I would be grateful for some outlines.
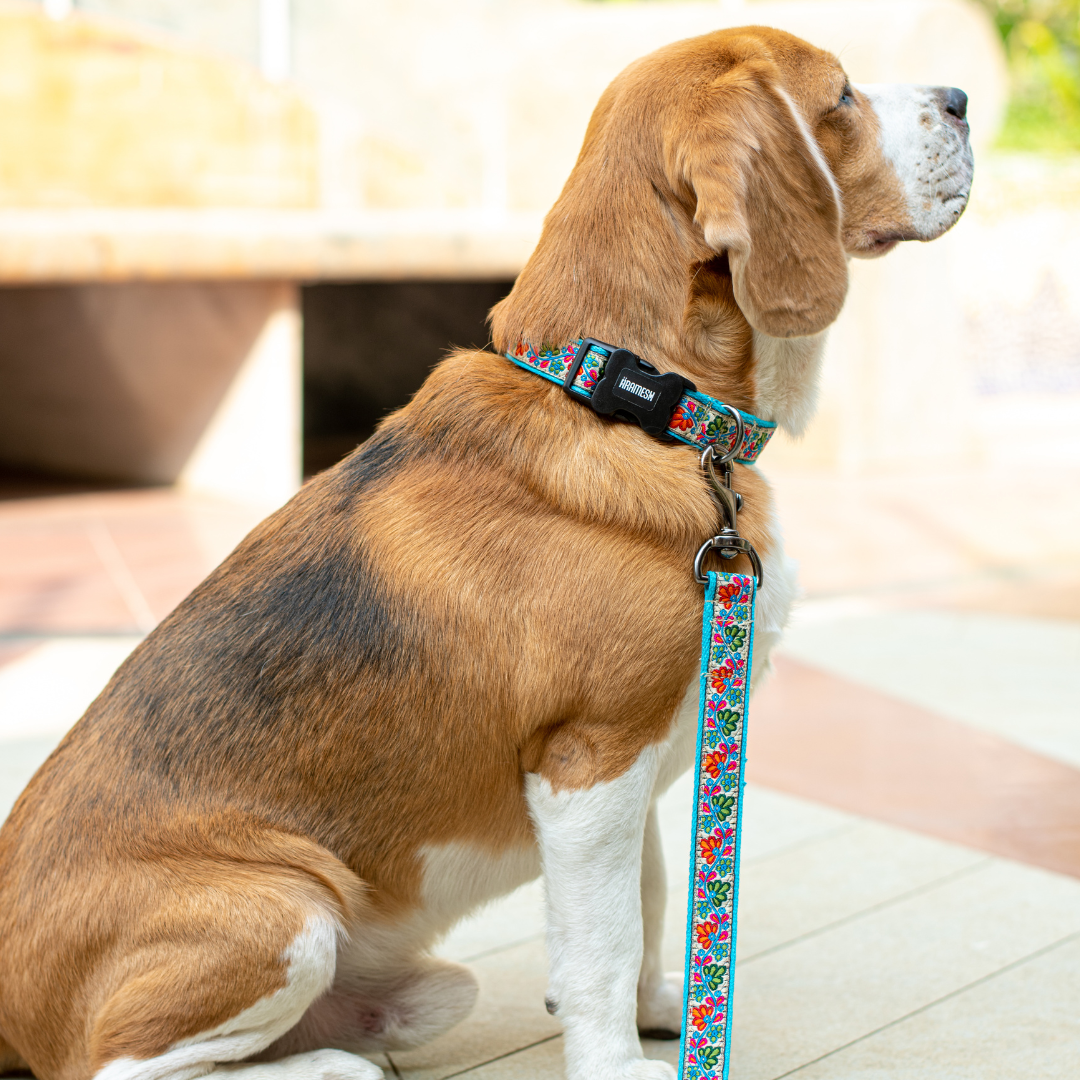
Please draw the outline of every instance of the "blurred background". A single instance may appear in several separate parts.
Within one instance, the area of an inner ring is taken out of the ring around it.
[[[893,1061],[886,1036],[943,995],[960,996],[1080,930],[1080,764],[1080,0],[43,0],[0,0],[0,814],[129,650],[271,509],[362,441],[384,414],[405,402],[448,348],[487,343],[486,311],[511,288],[572,165],[598,94],[626,63],[671,40],[747,22],[779,26],[837,53],[854,81],[953,84],[967,90],[976,168],[970,208],[954,230],[931,245],[905,244],[880,262],[854,262],[849,300],[829,339],[819,414],[801,442],[777,437],[763,460],[806,591],[772,680],[756,701],[752,782],[763,875],[744,932],[787,966],[761,984],[753,1076],[902,1075],[810,1065],[856,1039]],[[917,1075],[1072,1077],[1075,1062],[1049,1018],[1080,1007],[1043,971],[1047,997],[1002,982],[1000,1001],[1036,1009],[1012,1058],[1010,1020],[986,1002],[920,1036],[955,1047],[948,1064]],[[423,1077],[449,1075],[554,1038],[541,1007],[527,1033],[489,1010],[457,1043],[386,1066]],[[826,934],[839,909],[877,975],[858,987],[843,982],[843,1013],[801,1014],[836,1003],[820,959],[798,960],[803,936]],[[918,963],[872,920],[915,884],[935,905]],[[540,918],[529,899],[486,925],[512,943]],[[843,836],[850,848],[800,864],[799,845]],[[784,981],[805,961],[807,992],[781,1009]],[[450,950],[495,955],[474,926]],[[542,962],[506,955],[501,986]],[[972,895],[949,893],[952,875],[971,873]],[[993,1013],[986,1046],[962,1043]],[[797,1038],[768,1026],[798,1013]],[[1052,894],[1061,900],[1058,923],[1039,905]],[[1015,920],[1052,936],[1029,941]],[[536,1060],[518,1075],[546,1075]]]

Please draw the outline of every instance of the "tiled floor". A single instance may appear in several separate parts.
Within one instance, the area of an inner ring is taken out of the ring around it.
[[[775,676],[752,704],[732,1080],[915,1078],[1075,1078],[1080,1070],[1080,499],[1080,471],[1062,469],[1026,478],[1022,546],[998,543],[993,532],[1019,476],[974,474],[844,482],[824,476],[778,476],[780,510],[809,595],[788,636]],[[257,517],[256,511],[158,492],[70,493],[0,501],[0,813],[141,634],[206,572]],[[542,892],[534,883],[456,928],[441,951],[471,964],[482,986],[474,1015],[428,1047],[379,1059],[390,1076],[435,1080],[465,1073],[479,1080],[562,1076],[560,1025],[545,1012]],[[668,966],[681,969],[690,790],[686,777],[662,801],[670,890],[666,945]],[[675,1044],[649,1042],[645,1053],[674,1060]]]

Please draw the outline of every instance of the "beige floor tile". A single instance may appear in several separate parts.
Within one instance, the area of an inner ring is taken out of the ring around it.
[[[470,965],[480,982],[480,995],[473,1013],[457,1027],[423,1048],[390,1055],[402,1076],[410,1080],[438,1080],[523,1048],[562,1031],[558,1021],[546,1012],[544,1001],[546,986],[546,958],[542,942],[533,941],[491,954]]]
[[[480,1066],[465,1073],[469,1080],[564,1080],[563,1040],[557,1036],[535,1045]]]
[[[990,862],[988,855],[893,827],[848,816],[848,827],[819,834],[773,854],[744,862],[741,874],[738,931],[738,955],[741,962],[859,915],[881,905],[892,903]],[[687,885],[684,880],[670,880],[664,937],[665,966],[672,971],[683,967]],[[802,800],[789,799],[793,815]]]
[[[1017,466],[961,470],[936,469],[931,471],[860,478],[765,465],[765,473],[773,485],[790,555],[799,560],[801,580],[809,596],[930,586],[978,574],[1018,575],[1031,568],[1066,563],[1075,566],[1080,554],[1080,501],[1062,496],[1077,489],[1077,466],[1041,464],[1038,470]],[[1024,491],[1024,546],[1011,549],[996,543],[992,524],[1004,490]]]
[[[779,951],[738,965],[734,995],[734,1039],[732,1080],[762,1080],[777,1077],[967,985],[1080,930],[1080,881],[996,859],[982,868]]]
[[[836,919],[827,914],[836,903],[846,914],[891,895],[891,884],[870,890],[874,899],[864,903],[858,893],[835,895],[831,890],[849,867],[834,867],[830,876],[825,858],[815,862],[812,852],[821,844],[838,843],[849,833],[878,828],[852,815],[749,783],[744,806],[743,837],[743,882],[750,882],[751,900],[747,901],[744,883],[740,911],[740,951],[746,932],[750,935],[750,949],[759,951]],[[660,801],[659,810],[668,884],[664,937],[664,963],[669,970],[679,971],[683,968],[688,878],[692,777],[687,775],[679,779]],[[766,882],[776,877],[788,883],[793,893],[771,896],[755,885],[759,866]],[[936,874],[941,858],[934,841],[926,840],[931,866],[917,871],[921,882]],[[908,891],[903,866],[890,875],[888,882],[904,881],[897,891]],[[813,911],[823,914],[810,916],[805,895],[820,892]],[[812,863],[817,875],[801,880]],[[888,853],[878,848],[879,861],[888,862]],[[743,931],[743,921],[751,910],[748,929]],[[905,832],[915,846],[921,841]],[[907,863],[918,862],[914,851]],[[783,874],[790,858],[792,870]],[[875,847],[869,838],[862,846]]]
[[[657,1040],[641,1039],[643,1053],[646,1058],[666,1061],[678,1070],[678,1064],[679,1040]]]
[[[924,888],[989,862],[984,854],[877,823],[863,822],[849,830],[816,839],[769,859],[747,863],[741,874],[737,956],[744,960]]]
[[[770,857],[808,841],[856,826],[859,819],[845,812],[752,784],[747,784],[743,815],[742,856],[746,863]],[[670,885],[685,884],[689,866],[690,818],[693,801],[693,775],[689,772],[678,779],[664,795],[658,803],[660,828],[664,847],[667,876]]]
[[[385,1077],[389,1080],[393,1080],[394,1075],[392,1067],[389,1060],[385,1054],[365,1054],[364,1057],[384,1070]]]
[[[94,638],[60,638],[38,644],[16,660],[0,668],[0,743],[10,740],[55,737],[56,741],[76,722],[104,687],[114,672],[141,640],[140,636],[109,636]]]
[[[1074,938],[827,1058],[794,1073],[801,1080],[1018,1080],[1074,1080],[1080,1071],[1080,941]]]
[[[560,1036],[541,1043],[469,1071],[465,1075],[472,1080],[563,1080],[564,1074],[563,1043]],[[677,1067],[679,1042],[675,1040],[669,1041],[642,1040],[642,1048],[646,1058],[666,1061]]]

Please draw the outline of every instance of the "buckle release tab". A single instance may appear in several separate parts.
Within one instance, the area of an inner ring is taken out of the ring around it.
[[[602,375],[587,402],[599,415],[623,414],[637,422],[646,433],[661,437],[665,435],[674,412],[684,394],[697,388],[691,381],[674,372],[662,373],[630,351],[590,339],[584,339],[564,382],[564,389],[570,392],[574,380],[589,349],[595,345],[609,356]]]

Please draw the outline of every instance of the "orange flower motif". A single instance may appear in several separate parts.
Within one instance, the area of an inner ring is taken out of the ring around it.
[[[690,429],[694,426],[695,418],[687,409],[685,405],[680,404],[673,414],[668,426],[676,430],[683,431]]]
[[[735,583],[731,583],[717,588],[716,599],[726,608],[730,608],[731,604],[737,599],[741,591],[741,586]]]
[[[726,759],[726,753],[719,751],[714,751],[707,754],[703,761],[703,766],[705,770],[711,778],[716,779],[724,770],[724,763]]]
[[[698,925],[695,931],[697,938],[699,948],[703,949],[707,949],[711,948],[713,935],[714,937],[719,929],[719,919],[714,913],[707,921]]]
[[[708,865],[712,865],[716,857],[717,850],[722,847],[724,841],[722,837],[705,837],[700,844],[701,855]]]
[[[691,1006],[691,1020],[694,1027],[699,1031],[703,1030],[709,1025],[709,1020],[714,1010],[712,1004],[703,1004]]]

